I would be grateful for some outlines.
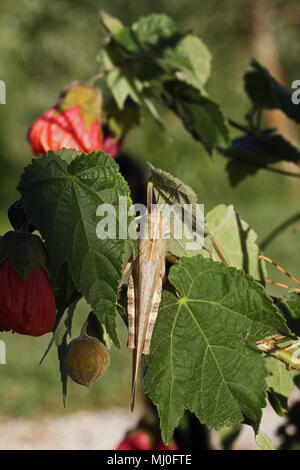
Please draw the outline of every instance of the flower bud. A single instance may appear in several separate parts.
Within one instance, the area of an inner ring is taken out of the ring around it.
[[[85,335],[84,336],[80,336],[71,341],[66,352],[64,359],[64,368],[71,379],[78,384],[88,387],[104,374],[105,371],[109,364],[109,356],[105,348],[97,338]]]
[[[54,296],[48,279],[47,266],[47,253],[41,240],[38,236],[22,232],[15,232],[11,231],[6,233],[0,240],[0,331],[13,331],[21,334],[33,336],[39,336],[52,331],[56,317],[56,310]]]
[[[28,139],[35,155],[41,154],[45,154],[50,150],[58,150],[63,148],[79,150],[88,153],[94,150],[102,150],[102,135],[100,121],[100,116],[102,104],[102,96],[100,90],[96,88],[88,86],[82,83],[77,82],[71,84],[64,89],[58,102],[34,122],[29,130]]]

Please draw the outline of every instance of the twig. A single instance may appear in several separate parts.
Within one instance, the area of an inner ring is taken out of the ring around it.
[[[274,229],[273,229],[271,233],[264,238],[260,245],[261,250],[265,250],[266,247],[272,242],[274,238],[294,222],[300,219],[300,213],[297,213],[297,214],[289,218]]]
[[[288,285],[267,279],[263,280],[267,283],[275,285],[279,287],[282,287],[288,289],[292,289],[296,292],[300,292],[300,289],[298,289]]]
[[[216,252],[223,263],[228,267],[230,266],[228,262],[227,262],[220,249],[216,243],[213,237],[211,235],[212,244]]]
[[[103,71],[93,76],[87,81],[87,85],[92,86],[93,86],[95,82],[103,78],[104,78],[110,73],[121,68],[121,65],[116,65],[109,70]]]
[[[286,275],[288,277],[295,282],[300,285],[300,281],[292,275],[286,271],[286,270],[270,259],[262,255],[258,255],[259,259],[263,259],[268,262],[274,266],[280,271]]]

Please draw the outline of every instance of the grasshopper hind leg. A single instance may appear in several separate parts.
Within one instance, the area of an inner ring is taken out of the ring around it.
[[[152,335],[154,327],[157,317],[161,298],[162,288],[162,278],[160,278],[158,282],[158,284],[154,294],[153,299],[150,317],[149,316],[149,321],[145,339],[142,354],[147,355],[150,353],[150,347]]]
[[[128,298],[128,303],[127,307],[128,313],[128,340],[127,347],[131,349],[135,349],[135,294],[133,276],[131,275],[129,279],[128,286],[127,296]]]

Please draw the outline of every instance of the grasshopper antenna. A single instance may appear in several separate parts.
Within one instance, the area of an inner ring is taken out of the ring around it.
[[[182,185],[184,183],[180,183],[172,192],[166,200],[164,205],[162,211],[164,210],[167,203],[172,201],[171,200],[171,199]]]

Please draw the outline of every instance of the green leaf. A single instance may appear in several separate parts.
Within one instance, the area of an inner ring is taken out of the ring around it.
[[[294,377],[298,374],[293,371],[289,371],[284,363],[276,359],[271,357],[266,357],[266,363],[269,371],[269,375],[267,379],[267,383],[269,388],[268,395],[269,401],[275,411],[279,416],[283,416],[287,412],[288,408],[288,399],[294,387]]]
[[[88,316],[85,329],[88,336],[91,336],[96,338],[104,344],[106,348],[110,349],[111,347],[111,340],[109,336],[106,331],[105,326],[100,322],[98,317],[93,313],[95,312],[90,312]]]
[[[151,350],[145,377],[145,391],[158,408],[164,441],[169,442],[185,408],[193,411],[204,425],[217,429],[244,421],[252,425],[257,432],[265,403],[267,370],[261,353],[255,346],[256,342],[268,335],[288,331],[283,318],[265,293],[262,287],[250,277],[237,270],[198,255],[192,258],[182,258],[178,265],[171,267],[169,280],[179,292],[177,297],[169,292],[164,292],[158,318],[155,325],[151,345]]]
[[[108,32],[114,35],[115,34],[119,32],[124,27],[120,20],[118,18],[114,17],[103,11],[101,11],[100,14],[100,19],[101,23]]]
[[[290,329],[294,333],[298,336],[300,336],[300,297],[299,293],[292,291],[286,294],[282,297],[281,301],[276,304],[277,306],[283,314]]]
[[[270,404],[278,416],[282,417],[287,411],[287,398],[280,395],[276,393],[271,390],[267,390],[269,404]]]
[[[62,392],[63,404],[65,408],[67,404],[67,394],[68,376],[64,366],[64,360],[65,354],[68,348],[68,344],[66,336],[65,335],[61,344],[57,346],[57,351],[58,355],[60,372],[62,387]]]
[[[78,304],[78,299],[77,299],[69,305],[69,307],[64,310],[58,310],[57,315],[55,326],[53,331],[53,335],[41,359],[39,364],[41,365],[54,343],[55,343],[58,348],[64,341],[65,336],[71,337],[71,331],[74,312],[76,308],[77,302]]]
[[[162,198],[163,202],[177,203],[183,206],[185,204],[193,204],[197,203],[197,196],[194,190],[180,180],[169,173],[163,170],[154,167],[151,163],[147,162],[147,167],[150,173],[149,180],[152,181],[157,192],[159,198]]]
[[[243,269],[246,274],[249,274],[258,280],[263,279],[265,272],[264,264],[258,258],[259,252],[259,248],[256,243],[257,235],[254,230],[250,228],[248,224],[236,213],[232,205],[227,206],[222,204],[217,206],[208,213],[206,219],[206,225],[209,232],[213,237],[228,264],[239,269]],[[221,261],[214,247],[211,248],[212,258],[216,261]]]
[[[282,362],[269,356],[266,360],[267,366],[269,371],[269,375],[267,379],[267,383],[269,388],[270,388],[275,392],[287,398],[289,397],[294,387],[293,376],[293,372],[287,370],[286,365]]]
[[[120,110],[123,110],[125,102],[129,96],[134,102],[141,105],[142,103],[142,98],[141,93],[143,89],[143,83],[132,74],[130,64],[123,64],[127,57],[122,57],[119,50],[112,44],[108,44],[105,48],[101,49],[98,55],[98,59],[101,64],[104,71],[110,71],[106,77],[106,82]],[[122,67],[118,66],[123,63]]]
[[[203,87],[209,77],[211,68],[211,55],[207,48],[199,37],[189,34],[179,40],[175,46],[173,47],[166,48],[164,52],[164,57],[166,61],[177,69],[176,76],[178,79],[189,84],[203,92]]]
[[[214,102],[205,96],[201,95],[200,91],[188,84],[177,80],[173,80],[164,82],[164,90],[163,95],[166,103],[182,120],[185,127],[195,139],[201,142],[211,155],[213,149],[218,146],[227,146],[229,143],[229,132],[223,115],[219,106]]]
[[[256,437],[256,442],[259,447],[263,450],[276,450],[276,449],[273,444],[269,437],[264,433],[261,431],[259,431]]]
[[[203,142],[210,153],[215,145],[228,145],[228,131],[223,117],[218,106],[206,97],[203,87],[210,73],[211,55],[201,40],[193,35],[180,33],[176,24],[172,19],[163,14],[152,14],[141,19],[130,27],[122,27],[118,25],[116,33],[112,33],[112,26],[105,24],[106,20],[104,16],[104,25],[110,34],[105,45],[100,51],[98,58],[102,66],[107,84],[113,95],[120,109],[124,108],[125,101],[129,97],[136,103],[145,107],[160,124],[161,119],[154,106],[153,100],[164,100],[181,118],[184,124],[195,138]],[[176,89],[171,89],[173,81],[176,85]],[[169,80],[165,86],[162,84]]]
[[[234,139],[229,148],[220,150],[223,155],[227,156],[230,160],[226,168],[229,175],[230,182],[234,186],[241,182],[246,176],[255,174],[261,168],[263,168],[267,165],[283,161],[291,161],[297,163],[300,161],[300,151],[280,135],[275,133],[273,129],[266,129],[255,137],[247,135]]]
[[[291,97],[291,91],[276,81],[270,74],[266,68],[262,66],[259,62],[253,59],[251,63],[251,70],[245,73],[244,79],[245,81],[245,89],[253,103],[258,108],[275,109],[279,109],[285,113],[290,118],[300,124],[300,107],[293,104]]]
[[[41,363],[50,349],[54,341],[57,347],[62,388],[63,405],[66,407],[67,399],[67,392],[68,376],[65,369],[64,364],[64,359],[68,346],[71,335],[72,323],[73,317],[77,302],[74,302],[63,314],[54,332],[53,337],[49,344],[47,349],[45,352],[43,357],[40,362]]]
[[[116,163],[107,155],[102,152],[94,152],[88,155],[83,153],[65,150],[55,152],[51,151],[45,156],[34,159],[31,165],[26,167],[18,188],[22,194],[26,211],[30,220],[33,221],[45,240],[49,256],[51,276],[54,282],[61,266],[66,260],[76,289],[84,296],[96,314],[105,325],[109,334],[118,346],[118,341],[115,330],[115,306],[122,269],[122,259],[125,249],[125,240],[118,237],[101,240],[97,237],[96,230],[101,218],[96,212],[99,206],[104,203],[110,203],[116,210],[116,236],[120,227],[124,228],[130,220],[125,213],[125,220],[119,221],[119,197],[123,196],[130,203],[127,183],[119,173]],[[69,164],[60,158],[66,153],[72,153],[75,158]]]
[[[170,40],[170,39],[175,37],[179,33],[177,24],[169,17],[164,14],[159,14],[153,13],[145,17],[140,18],[138,22],[134,23],[132,27],[132,31],[134,31],[139,42],[145,47],[146,45],[155,46],[164,41]]]
[[[67,262],[64,262],[61,266],[56,277],[56,280],[54,288],[55,301],[57,310],[62,312],[70,306],[75,300],[78,301],[82,296],[77,290],[73,282],[71,274],[69,271]]]

